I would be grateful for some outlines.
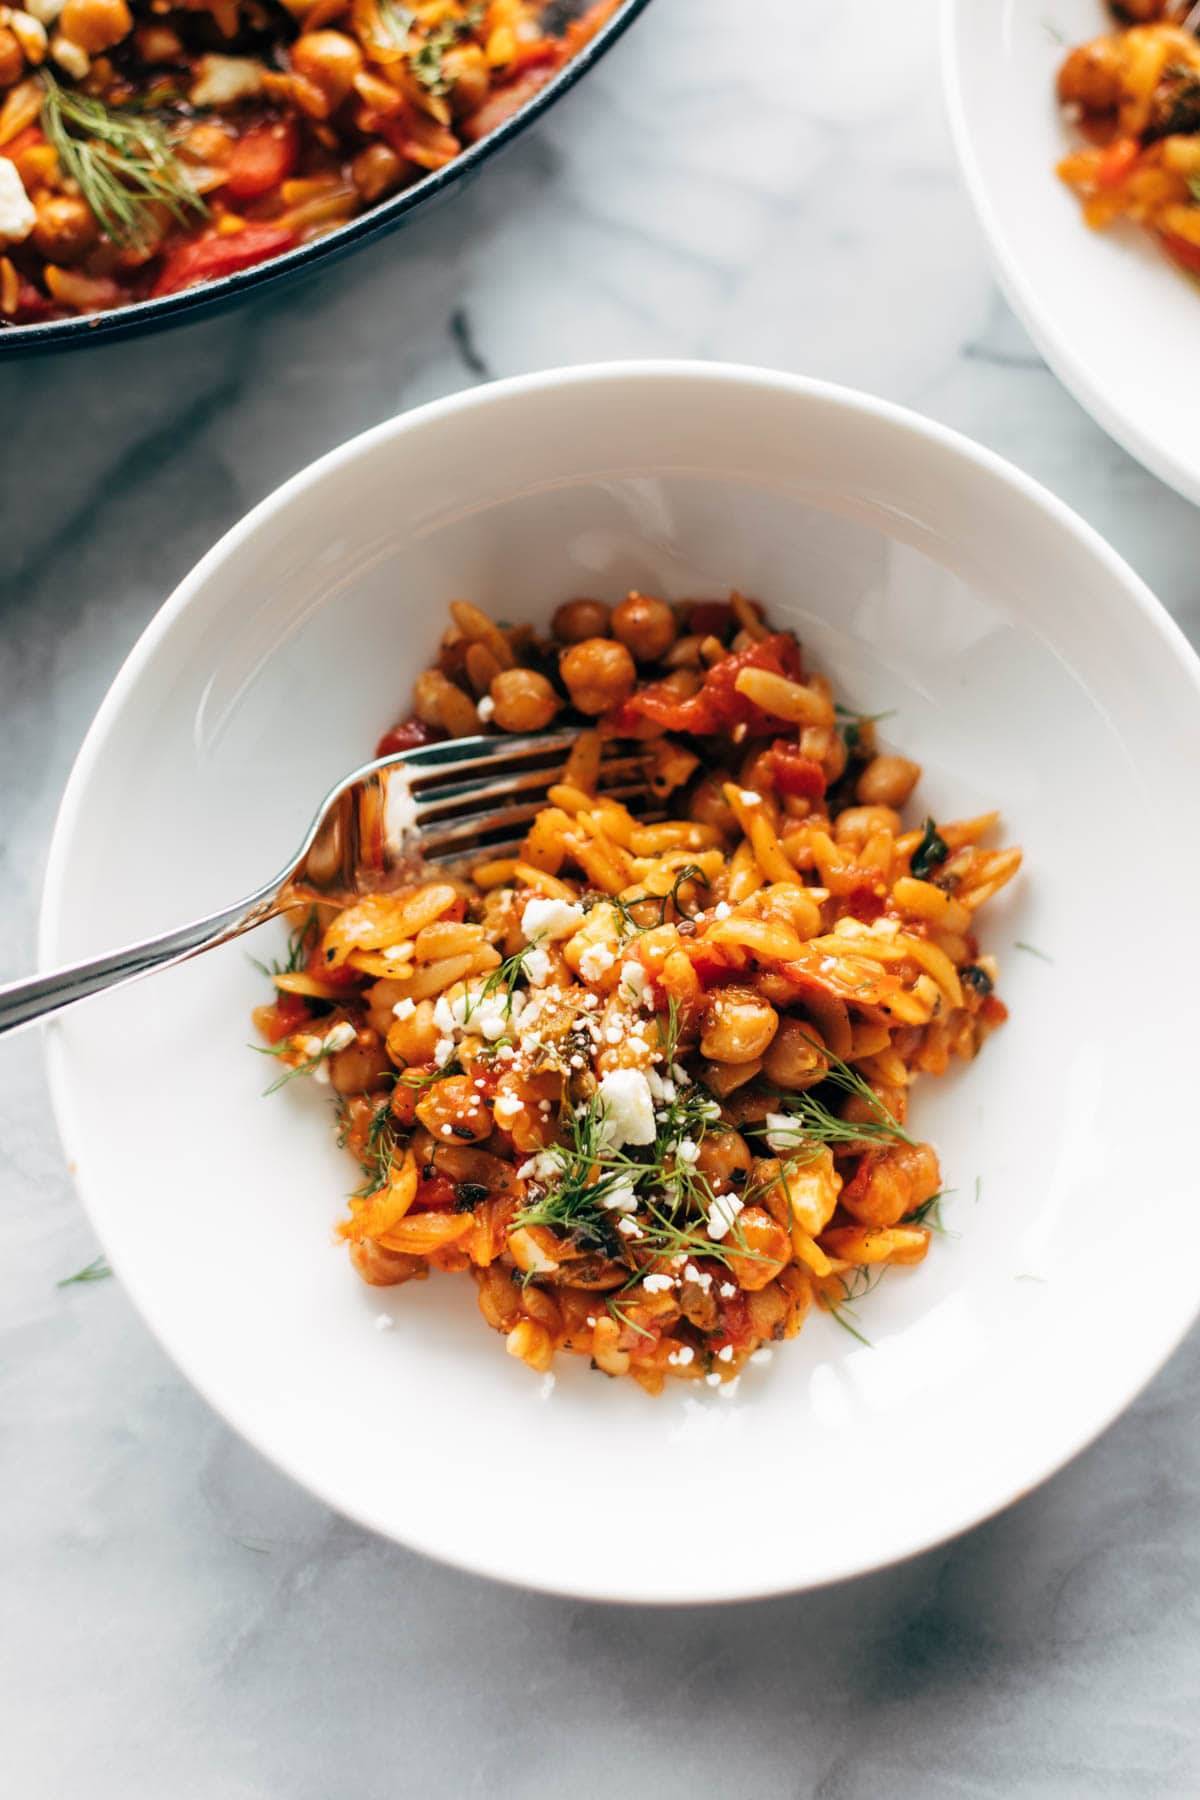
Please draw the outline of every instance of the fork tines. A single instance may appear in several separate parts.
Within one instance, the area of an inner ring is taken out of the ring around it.
[[[564,761],[579,732],[571,730],[526,737],[462,739],[423,748],[404,760],[416,812],[415,827],[426,860],[450,860],[481,848],[496,852],[519,842],[530,822],[548,803],[548,790],[562,779]],[[646,751],[631,741],[606,743],[596,795],[629,802],[650,798],[649,765]],[[648,821],[664,815],[637,808],[639,817]]]

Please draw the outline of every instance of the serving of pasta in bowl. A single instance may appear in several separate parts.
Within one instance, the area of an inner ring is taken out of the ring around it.
[[[423,844],[411,802],[357,827],[381,855],[344,888],[294,882],[283,922],[193,963],[77,1010],[49,1032],[54,1101],[81,1189],[119,1278],[187,1376],[249,1441],[336,1508],[401,1542],[502,1579],[595,1598],[695,1602],[807,1587],[915,1552],[1005,1505],[1082,1447],[1150,1377],[1195,1314],[1200,1284],[1183,1257],[1156,1263],[1152,1304],[1132,1275],[1135,1223],[1165,1244],[1187,1229],[1185,1059],[1172,1053],[1195,974],[1114,990],[1113,948],[1145,903],[1145,870],[1126,833],[1154,846],[1155,943],[1184,942],[1198,850],[1176,823],[1199,717],[1196,661],[1149,595],[1095,535],[1030,483],[966,441],[868,398],[760,371],[649,363],[565,371],[460,395],[379,428],[296,477],[211,552],[151,625],[94,723],[64,803],[47,878],[42,957],[60,962],[202,912],[295,842],[318,794],[372,754],[420,758],[426,746],[553,734],[555,757],[476,841]],[[632,1512],[707,1509],[707,1534],[631,1531]]]

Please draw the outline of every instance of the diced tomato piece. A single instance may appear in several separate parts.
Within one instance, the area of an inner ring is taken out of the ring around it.
[[[271,1044],[277,1044],[300,1029],[312,1016],[304,997],[283,992],[270,1007],[262,1009],[258,1016],[263,1034]]]
[[[232,198],[242,201],[258,198],[269,193],[294,172],[299,156],[299,133],[295,119],[286,119],[263,123],[252,127],[235,142],[227,167],[225,189]]]
[[[375,752],[376,757],[384,757],[445,739],[448,734],[442,728],[428,725],[415,717],[411,717],[396,724],[379,739]]]
[[[730,975],[739,966],[734,958],[730,956],[722,945],[708,943],[702,939],[684,939],[681,946],[691,962],[701,984],[705,989]]]
[[[37,125],[29,125],[13,137],[10,141],[0,148],[0,156],[13,161],[26,150],[45,142],[44,134]]]
[[[1200,274],[1200,246],[1173,233],[1163,231],[1160,235],[1167,252],[1180,267],[1192,274]]]
[[[236,233],[228,235],[211,233],[171,250],[152,289],[152,297],[165,297],[206,281],[218,279],[268,260],[295,246],[298,235],[289,228],[269,223],[249,223]]]
[[[457,1209],[458,1197],[454,1184],[445,1176],[436,1175],[420,1180],[409,1212],[428,1211],[453,1211]]]
[[[733,1296],[720,1298],[718,1302],[719,1331],[717,1336],[710,1338],[710,1347],[715,1351],[731,1344],[737,1349],[743,1348],[750,1338],[751,1331],[746,1293],[739,1289]],[[729,1279],[727,1272],[720,1270],[716,1278],[718,1282]]]
[[[773,745],[770,752],[772,773],[775,787],[782,794],[813,799],[822,799],[826,790],[826,781],[823,769],[818,762],[802,753],[797,746],[781,740]]]
[[[1120,186],[1135,166],[1141,153],[1141,148],[1137,139],[1129,137],[1119,137],[1107,146],[1100,158],[1096,170],[1097,185],[1102,189],[1111,190]]]
[[[692,605],[687,614],[687,630],[689,634],[701,636],[713,635],[724,636],[733,619],[733,611],[728,602],[715,602],[701,601]]]
[[[862,923],[870,923],[881,917],[886,909],[886,898],[868,883],[860,883],[845,897],[843,904],[845,911]]]
[[[633,696],[622,711],[640,713],[663,729],[705,736],[723,733],[736,725],[744,725],[755,735],[776,729],[778,722],[736,690],[737,677],[746,668],[761,668],[794,678],[800,673],[799,649],[793,636],[781,632],[752,644],[742,651],[725,657],[708,670],[702,689],[683,701],[664,683],[653,683]]]
[[[392,1119],[400,1126],[412,1126],[416,1119],[415,1108],[421,1096],[421,1090],[413,1083],[399,1080],[394,1088],[389,1107]]]

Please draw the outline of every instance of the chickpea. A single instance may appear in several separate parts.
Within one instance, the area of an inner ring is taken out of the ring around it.
[[[881,830],[888,830],[896,837],[902,832],[902,823],[899,813],[889,806],[857,806],[847,808],[838,814],[834,822],[834,835],[837,842],[858,849],[862,848],[870,836]]]
[[[906,758],[892,755],[879,755],[872,759],[859,777],[855,790],[857,798],[863,806],[884,806],[899,808],[908,800],[921,775],[920,765]]]
[[[699,1153],[695,1166],[698,1172],[706,1178],[714,1193],[742,1187],[748,1178],[753,1164],[753,1157],[748,1144],[740,1132],[730,1129],[710,1129],[705,1132],[699,1143]]]
[[[20,79],[24,69],[24,56],[20,45],[15,35],[5,26],[0,26],[0,88],[8,88],[14,86]]]
[[[798,1092],[822,1080],[828,1067],[819,1035],[808,1022],[786,1017],[781,1022],[779,1029],[764,1058],[764,1069],[768,1079],[781,1089]]]
[[[936,1153],[929,1144],[900,1145],[863,1165],[866,1172],[861,1184],[858,1178],[842,1190],[841,1204],[860,1224],[877,1227],[891,1227],[938,1192],[941,1181],[940,1169]]]
[[[607,639],[594,637],[574,645],[563,654],[560,665],[561,674],[575,708],[586,714],[595,716],[622,705],[632,693],[636,684],[636,669],[632,656],[624,645]]]
[[[1063,64],[1058,76],[1058,98],[1064,103],[1076,103],[1089,112],[1105,112],[1115,110],[1121,101],[1121,73],[1123,53],[1119,45],[1111,39],[1101,38],[1072,50]]]
[[[133,18],[126,0],[67,0],[57,21],[63,36],[93,57],[122,41],[132,30]]]
[[[789,1232],[760,1207],[749,1206],[741,1213],[729,1242],[728,1264],[733,1278],[743,1290],[752,1292],[764,1288],[775,1279],[791,1258],[791,1242]],[[732,1247],[736,1245],[744,1248],[746,1254],[740,1254]]]
[[[774,1038],[779,1025],[779,1017],[774,1007],[751,989],[731,986],[714,992],[709,998],[701,1018],[700,1049],[703,1056],[717,1062],[745,1063],[762,1056]]]
[[[98,230],[95,219],[87,205],[75,196],[44,194],[36,201],[36,221],[31,235],[36,248],[48,261],[58,264],[69,264],[80,260],[97,240]]]
[[[387,145],[380,141],[370,145],[355,158],[351,166],[351,177],[356,188],[362,197],[370,203],[378,199],[399,184],[405,166],[401,158]]]
[[[607,637],[611,628],[609,606],[597,600],[582,598],[562,603],[553,614],[552,625],[553,634],[561,642],[567,644],[581,643],[587,639]]]
[[[410,1279],[421,1278],[427,1274],[428,1266],[423,1258],[389,1250],[369,1238],[350,1245],[350,1259],[359,1276],[370,1285],[379,1286],[396,1285]]]
[[[490,1135],[492,1128],[492,1116],[483,1094],[475,1088],[473,1080],[466,1075],[446,1077],[433,1083],[416,1106],[416,1115],[437,1142],[462,1141],[478,1141]]]
[[[442,722],[441,711],[441,699],[447,685],[447,679],[438,669],[427,669],[417,677],[413,692],[413,705],[416,718],[426,725],[440,726]]]
[[[524,667],[501,671],[491,682],[490,693],[494,706],[494,722],[502,730],[513,732],[536,732],[548,726],[559,710],[561,703],[550,682],[541,674]]]
[[[367,1027],[358,1031],[355,1043],[336,1053],[329,1060],[330,1081],[334,1091],[343,1096],[362,1094],[384,1087],[394,1074],[382,1037],[374,1029]]]
[[[350,93],[355,78],[362,70],[364,59],[357,43],[347,35],[334,30],[320,30],[303,34],[293,45],[291,59],[294,72],[313,84],[320,92],[326,103],[327,113],[332,113]]]
[[[441,1032],[435,1021],[435,1003],[428,998],[418,1003],[414,1011],[406,1018],[395,1018],[387,1032],[387,1050],[392,1061],[398,1065],[421,1064],[432,1061]]]
[[[660,599],[642,595],[634,591],[615,608],[612,621],[613,634],[627,647],[638,662],[652,662],[660,660],[674,643],[677,635],[676,621],[670,607]]]

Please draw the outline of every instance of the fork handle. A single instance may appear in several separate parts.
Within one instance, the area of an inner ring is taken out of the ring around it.
[[[242,934],[276,915],[276,891],[270,889],[234,906],[178,929],[105,955],[0,987],[0,1037],[105,990],[127,984],[148,973],[176,964]]]

